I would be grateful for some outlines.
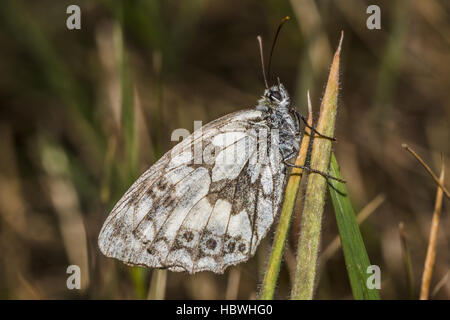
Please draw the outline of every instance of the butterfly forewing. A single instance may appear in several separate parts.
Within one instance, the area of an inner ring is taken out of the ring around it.
[[[227,267],[247,260],[254,254],[258,245],[271,226],[279,210],[285,179],[285,168],[278,146],[278,137],[267,126],[264,112],[252,109],[236,112],[213,121],[183,140],[145,172],[130,188],[113,209],[105,222],[99,237],[99,247],[105,255],[119,259],[129,264],[194,273],[206,270],[222,273]]]

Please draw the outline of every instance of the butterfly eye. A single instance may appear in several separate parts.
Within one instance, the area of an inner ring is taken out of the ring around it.
[[[277,91],[271,91],[270,94],[269,98],[270,96],[271,100],[275,99],[279,101],[282,99],[281,94]]]

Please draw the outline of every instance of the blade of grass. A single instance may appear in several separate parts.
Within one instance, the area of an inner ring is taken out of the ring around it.
[[[147,269],[140,267],[133,267],[128,269],[134,288],[134,292],[135,298],[136,299],[142,300],[146,298],[147,290],[147,277],[148,273]]]
[[[399,232],[402,245],[403,256],[405,267],[406,274],[409,294],[411,300],[414,299],[415,286],[414,283],[414,276],[411,258],[411,256],[407,239],[407,235],[405,230],[404,227],[404,223],[400,221],[399,226]]]
[[[369,203],[357,214],[356,219],[359,226],[385,201],[385,195],[380,194]],[[341,246],[341,243],[339,235],[338,234],[323,252],[320,257],[320,265],[325,264],[338,250]]]
[[[230,272],[228,276],[228,280],[227,287],[225,293],[225,300],[237,300],[238,295],[239,291],[239,287],[241,275],[241,271],[240,268],[233,268]]]
[[[269,300],[273,299],[284,249],[289,230],[291,220],[295,204],[297,197],[303,170],[299,168],[293,168],[287,185],[282,209],[279,222],[276,231],[271,254],[264,278],[261,292],[260,299],[265,300]],[[305,134],[302,139],[301,146],[295,164],[301,166],[305,164],[310,138],[310,131],[307,127],[305,130]],[[308,93],[308,108],[309,112],[308,119],[308,124],[312,126],[312,110],[309,92]]]
[[[316,174],[310,174],[308,178],[308,184],[306,189],[304,205],[301,222],[301,233],[299,238],[297,256],[297,262],[294,281],[291,296],[292,299],[312,299],[317,268],[318,252],[322,222],[322,215],[325,202],[326,180],[322,175]],[[337,104],[340,53],[343,37],[342,32],[338,48],[335,53],[321,107],[319,119],[316,130],[322,134],[332,137],[334,133]],[[332,143],[329,139],[316,138],[313,143],[313,147],[311,155],[311,168],[324,172],[328,172]]]
[[[367,278],[371,275],[366,272],[368,267],[371,265],[367,254],[351,203],[344,183],[329,179],[329,191],[331,196],[343,249],[346,266],[354,298],[360,300],[380,300],[379,294],[377,288],[369,289],[366,284]],[[340,171],[334,154],[332,153],[330,167],[330,175],[341,179]]]
[[[152,273],[152,275],[147,298],[149,300],[164,300],[165,296],[167,280],[167,273],[168,271],[164,269],[154,269]]]
[[[435,262],[437,237],[438,232],[443,199],[444,190],[439,186],[437,191],[434,211],[432,221],[428,245],[427,252],[423,274],[422,281],[420,297],[421,300],[427,300],[429,295],[429,290],[434,266]],[[445,164],[442,159],[442,165],[441,172],[439,180],[440,185],[443,185],[445,177]]]
[[[298,23],[299,30],[306,42],[304,47],[304,51],[301,55],[301,59],[297,77],[299,79],[297,87],[298,96],[302,96],[324,72],[328,71],[329,63],[332,57],[332,50],[323,19],[319,5],[315,0],[290,0],[289,2]]]
[[[138,138],[136,132],[135,109],[133,91],[133,86],[131,72],[123,31],[123,24],[124,14],[122,5],[118,4],[116,8],[116,15],[117,21],[114,25],[113,30],[113,37],[116,62],[119,73],[121,90],[121,125],[122,133],[125,144],[125,153],[126,151],[124,177],[126,181],[125,185],[129,185],[137,178],[138,168]],[[147,291],[147,279],[148,272],[145,268],[133,267],[129,271],[135,290],[135,295],[137,299],[145,299]]]
[[[390,26],[390,31],[387,37],[385,45],[378,70],[376,85],[375,90],[375,94],[371,111],[372,120],[378,127],[379,119],[391,119],[390,115],[393,109],[394,103],[394,99],[403,61],[404,61],[405,49],[408,40],[409,24],[411,11],[409,2],[394,2],[390,15],[390,21],[396,21]],[[385,139],[386,130],[381,129],[379,136],[380,139]]]
[[[446,271],[448,272],[442,278],[436,285],[432,292],[431,297],[432,298],[446,285],[449,279],[450,271]]]
[[[126,151],[126,167],[127,167],[125,175],[127,181],[127,185],[131,184],[137,177],[138,169],[138,138],[136,132],[135,108],[133,90],[133,86],[131,74],[131,70],[123,32],[123,26],[120,22],[114,24],[113,34],[117,67],[121,83],[121,125],[123,138],[125,142]]]

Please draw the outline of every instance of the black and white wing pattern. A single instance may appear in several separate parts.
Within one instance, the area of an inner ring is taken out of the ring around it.
[[[206,270],[221,273],[229,266],[245,261],[255,254],[257,247],[268,231],[279,211],[285,183],[285,167],[278,147],[274,147],[277,143],[278,136],[271,133],[264,116],[264,112],[253,109],[239,111],[220,118],[206,125],[183,140],[145,172],[130,188],[116,205],[105,222],[99,236],[99,248],[106,256],[116,258],[128,264],[193,273]]]

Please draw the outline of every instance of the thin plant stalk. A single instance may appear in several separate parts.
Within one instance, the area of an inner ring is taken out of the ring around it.
[[[436,285],[431,294],[431,298],[433,298],[448,282],[450,274],[450,271],[446,271],[448,272],[442,278]]]
[[[239,291],[239,287],[241,275],[241,271],[240,268],[233,268],[230,272],[228,276],[228,282],[227,287],[225,293],[225,300],[237,300],[238,295]]]
[[[275,234],[272,250],[264,278],[261,292],[260,299],[265,300],[269,300],[273,299],[278,277],[284,249],[289,230],[291,220],[297,197],[303,170],[299,168],[293,168],[287,185],[282,209],[279,222]],[[301,146],[295,164],[299,166],[304,166],[307,155],[310,139],[310,131],[306,126],[305,130],[305,134],[302,139]],[[312,126],[312,110],[309,92],[308,93],[308,124]]]
[[[422,280],[421,290],[420,297],[421,300],[426,300],[428,299],[431,280],[434,266],[435,262],[436,250],[436,246],[441,212],[444,190],[439,186],[437,191],[434,211],[432,220],[430,233],[427,252],[424,269]],[[444,183],[445,173],[445,165],[443,160],[442,163],[442,167],[439,182],[441,186]]]
[[[414,275],[412,265],[411,256],[407,239],[407,235],[405,230],[404,229],[404,223],[400,221],[399,226],[399,232],[401,241],[405,267],[408,287],[410,299],[414,299]]]
[[[445,195],[449,200],[450,198],[450,192],[445,188],[443,180],[442,183],[440,180],[431,169],[423,159],[410,147],[406,144],[404,143],[403,142],[402,147],[413,155],[425,169],[430,175],[436,183],[443,191]]]
[[[149,289],[147,299],[150,300],[164,300],[165,296],[167,279],[167,270],[163,269],[157,269],[153,270]]]
[[[327,181],[321,174],[310,174],[308,178],[308,184],[306,189],[303,213],[301,223],[301,232],[298,243],[297,260],[294,283],[291,294],[291,299],[305,299],[309,300],[313,298],[314,286],[317,269],[318,253],[322,223],[322,217],[325,200]],[[317,128],[318,132],[327,136],[333,136],[334,132],[337,107],[337,103],[339,83],[339,67],[340,53],[343,36],[342,32],[339,45],[334,57],[321,107]],[[311,156],[311,168],[324,172],[328,172],[330,160],[332,144],[330,140],[317,137],[314,141]]]

